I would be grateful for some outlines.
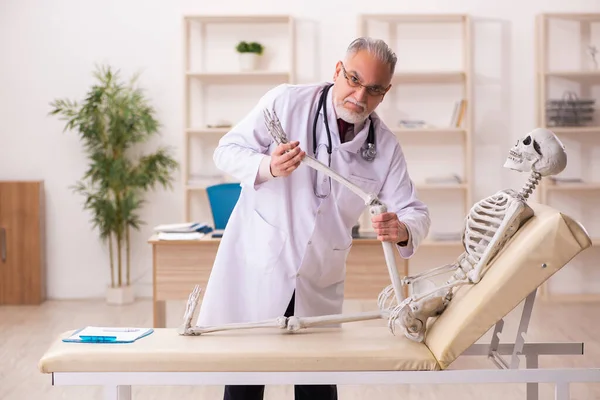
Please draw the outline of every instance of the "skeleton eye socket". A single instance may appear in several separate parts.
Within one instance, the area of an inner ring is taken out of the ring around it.
[[[528,145],[530,145],[531,141],[531,136],[527,136],[523,141],[523,144]]]
[[[537,141],[533,140],[533,146],[535,150],[540,156],[542,155],[540,146]]]

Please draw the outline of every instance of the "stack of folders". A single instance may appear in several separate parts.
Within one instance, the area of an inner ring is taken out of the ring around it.
[[[165,224],[156,226],[154,230],[157,235],[159,240],[197,240],[203,238],[205,235],[213,230],[207,223],[179,223],[177,224]]]

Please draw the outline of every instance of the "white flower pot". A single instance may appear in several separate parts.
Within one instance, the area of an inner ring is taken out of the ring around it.
[[[260,55],[256,53],[239,53],[240,70],[245,71],[253,71],[258,69],[259,59]]]
[[[135,299],[135,295],[133,286],[129,285],[130,286],[114,287],[115,288],[109,287],[107,288],[106,297],[107,304],[112,305],[124,305],[133,303]]]

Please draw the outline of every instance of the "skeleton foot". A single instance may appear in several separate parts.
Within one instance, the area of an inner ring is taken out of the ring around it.
[[[428,319],[434,317],[439,316],[446,308],[451,298],[452,288],[455,283],[436,288],[432,282],[426,281],[419,281],[422,283],[421,287],[416,288],[418,291],[391,311],[387,326],[394,335],[398,325],[401,327],[405,336],[409,339],[420,343],[424,340]],[[431,289],[433,284],[433,291]]]
[[[422,342],[424,338],[426,323],[422,320],[416,317],[408,304],[402,304],[395,307],[392,311],[388,320],[388,327],[393,334],[396,335],[396,327],[400,326],[405,336],[409,339],[418,342]]]
[[[191,322],[193,318],[195,310],[199,301],[201,290],[197,284],[189,295],[184,316],[184,320],[182,325],[178,329],[178,333],[181,335],[190,335]]]

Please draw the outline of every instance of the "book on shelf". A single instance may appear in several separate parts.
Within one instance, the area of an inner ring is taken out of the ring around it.
[[[450,123],[450,127],[457,128],[461,127],[465,117],[466,113],[466,99],[462,99],[455,102],[455,104],[452,116]]]
[[[403,119],[398,122],[398,127],[401,129],[423,129],[432,128],[432,126],[424,121],[425,120],[409,120]]]

